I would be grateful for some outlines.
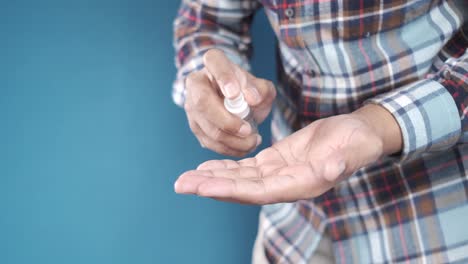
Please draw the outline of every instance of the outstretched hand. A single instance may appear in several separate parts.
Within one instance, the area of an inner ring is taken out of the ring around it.
[[[396,152],[401,148],[401,138],[386,140],[392,134],[399,133],[399,128],[390,115],[378,106],[371,105],[367,111],[332,117],[316,121],[259,153],[254,157],[238,161],[228,160],[213,160],[203,163],[195,170],[184,172],[175,183],[175,192],[183,194],[193,194],[225,201],[254,204],[266,204],[282,202],[290,202],[317,196],[327,191],[344,178],[350,175],[357,170],[375,161],[384,154]],[[375,120],[389,123],[393,122],[392,127],[375,128]],[[374,119],[381,114],[384,119]],[[369,114],[374,114],[374,118],[368,118]],[[376,107],[381,109],[371,109]]]

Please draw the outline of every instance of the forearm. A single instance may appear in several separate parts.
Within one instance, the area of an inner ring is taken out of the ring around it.
[[[352,113],[353,116],[355,116],[366,123],[373,129],[377,136],[381,139],[383,148],[383,155],[388,155],[400,152],[402,149],[402,134],[398,123],[390,112],[389,112],[383,107],[379,105],[373,104],[367,104]]]

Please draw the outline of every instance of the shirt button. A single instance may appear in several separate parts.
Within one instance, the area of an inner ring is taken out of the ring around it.
[[[294,10],[291,8],[287,8],[284,12],[286,16],[287,17],[291,19],[294,15]]]
[[[443,73],[443,77],[448,80],[450,80],[451,76],[451,74],[449,70],[444,70]]]

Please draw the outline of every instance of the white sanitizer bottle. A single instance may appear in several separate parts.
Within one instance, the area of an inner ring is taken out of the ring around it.
[[[253,114],[242,93],[240,93],[236,98],[232,99],[225,98],[224,101],[225,108],[231,113],[246,121],[247,122],[251,125],[252,133],[257,133],[257,124],[254,119]]]

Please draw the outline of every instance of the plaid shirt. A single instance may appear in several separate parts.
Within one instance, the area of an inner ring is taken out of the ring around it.
[[[174,84],[173,97],[177,104],[182,105],[184,98],[183,79],[189,72],[202,67],[202,54],[210,48],[222,49],[234,61],[247,69],[251,48],[249,27],[256,10],[262,5],[278,38],[278,96],[273,111],[272,134],[278,140],[320,118],[351,112],[366,103],[379,104],[391,112],[401,127],[404,147],[400,154],[387,158],[360,170],[320,197],[291,203],[263,206],[262,213],[266,218],[264,229],[264,245],[266,256],[273,263],[307,263],[324,233],[332,238],[336,262],[341,263],[387,263],[400,262],[425,263],[468,262],[468,229],[465,224],[468,219],[468,50],[467,24],[463,25],[467,15],[466,0],[453,1],[435,0],[328,1],[310,0],[196,0],[183,2],[174,25],[177,56],[178,77]]]

